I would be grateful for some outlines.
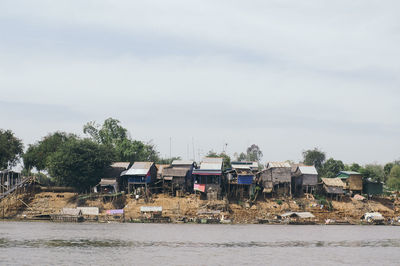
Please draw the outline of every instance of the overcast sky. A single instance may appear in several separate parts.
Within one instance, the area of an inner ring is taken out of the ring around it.
[[[83,125],[92,119],[100,123],[109,117],[118,118],[130,132],[133,138],[153,142],[163,156],[169,156],[172,137],[172,155],[192,159],[194,142],[196,160],[210,150],[220,152],[227,142],[227,153],[241,152],[254,143],[259,145],[264,154],[263,161],[300,160],[302,150],[318,147],[334,158],[349,163],[383,163],[400,158],[400,1],[310,1],[206,1],[107,1],[103,0],[89,1],[36,1],[0,0],[0,128],[13,130],[27,145],[35,142],[48,133],[59,130],[81,134]]]

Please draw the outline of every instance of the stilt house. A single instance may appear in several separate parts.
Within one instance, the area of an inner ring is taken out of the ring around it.
[[[121,173],[121,177],[123,185],[127,190],[129,194],[130,193],[139,188],[143,189],[143,188],[147,190],[155,181],[157,177],[157,168],[154,162],[135,162],[129,169]]]
[[[361,192],[363,188],[363,181],[361,173],[352,171],[340,171],[337,177],[341,179],[345,184],[345,185],[344,189],[350,192],[358,193],[362,193]]]
[[[115,193],[120,191],[120,185],[119,187],[120,180],[120,176],[122,172],[127,170],[130,166],[130,162],[115,162],[111,164],[111,165],[105,172],[100,181],[98,185],[94,187],[94,192],[97,193]]]
[[[259,173],[259,183],[264,187],[263,193],[269,193],[273,192],[274,194],[281,195],[291,195],[291,165],[287,162],[268,162],[265,169]]]
[[[199,169],[193,169],[193,177],[194,183],[193,187],[194,191],[198,191],[209,199],[217,199],[221,192],[221,180],[223,165],[223,158],[217,158],[205,157],[200,164]]]
[[[315,190],[317,186],[318,182],[318,173],[315,167],[313,166],[297,166],[296,170],[292,174],[291,180],[292,186],[292,193],[296,195],[300,195],[304,193],[313,193]]]
[[[193,192],[193,184],[192,173],[196,166],[196,163],[193,161],[178,160],[174,160],[169,167],[164,168],[162,173],[163,183],[163,187],[165,192],[167,191],[173,195],[182,195],[186,192]]]

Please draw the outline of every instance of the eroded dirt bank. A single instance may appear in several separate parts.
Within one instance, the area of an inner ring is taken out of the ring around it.
[[[140,210],[140,206],[162,206],[162,217],[169,217],[172,222],[193,221],[203,218],[212,218],[228,220],[234,223],[255,223],[276,221],[276,217],[288,211],[307,211],[315,215],[314,222],[323,224],[328,219],[345,223],[358,224],[362,215],[367,212],[380,212],[387,220],[400,216],[400,201],[395,197],[384,197],[361,201],[348,197],[344,198],[340,201],[323,201],[315,199],[309,195],[302,198],[274,198],[259,200],[253,203],[241,201],[233,201],[229,202],[225,200],[212,201],[202,200],[196,195],[188,195],[184,197],[172,197],[162,194],[156,195],[146,202],[143,198],[137,200],[125,195],[110,197],[84,196],[68,192],[59,193],[51,192],[41,192],[29,196],[23,195],[8,197],[2,200],[0,207],[0,217],[18,219],[27,219],[40,215],[59,214],[64,207],[72,208],[77,207],[98,207],[100,212],[99,221],[106,220],[114,220],[106,211],[112,209],[124,209],[124,216],[119,219],[114,219],[122,221],[136,221],[144,217]]]

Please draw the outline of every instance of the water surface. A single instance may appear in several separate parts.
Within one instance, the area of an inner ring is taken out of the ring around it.
[[[14,222],[0,222],[0,265],[94,265],[217,265],[343,265],[347,264],[358,265],[398,265],[400,261],[400,227],[384,226],[325,226],[321,225],[309,226],[277,225],[209,225],[187,224],[108,224],[86,223],[79,224],[67,223]]]

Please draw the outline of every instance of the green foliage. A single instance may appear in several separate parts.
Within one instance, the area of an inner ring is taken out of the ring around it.
[[[249,147],[248,147],[246,151],[247,155],[247,159],[250,161],[252,161],[259,162],[263,156],[263,154],[258,145],[254,144],[253,144]]]
[[[113,151],[109,149],[106,145],[96,143],[88,139],[71,139],[61,145],[56,152],[50,155],[48,159],[48,169],[50,174],[56,181],[60,185],[74,187],[81,191],[87,190],[92,186],[96,185],[99,181],[106,168],[110,165],[114,157]]]
[[[276,203],[279,205],[282,205],[283,204],[282,200],[278,199],[277,201],[276,199]]]
[[[34,167],[39,171],[47,169],[47,161],[50,155],[57,151],[60,145],[71,139],[75,139],[77,136],[63,132],[55,132],[46,136],[40,141],[33,145],[29,145],[28,149],[23,156],[24,165],[26,169],[31,169]]]
[[[106,119],[101,127],[94,121],[89,122],[84,126],[83,131],[84,133],[89,135],[95,141],[101,144],[110,145],[114,146],[118,144],[118,142],[128,139],[127,130],[120,125],[119,126],[120,121],[112,118]]]
[[[54,186],[55,184],[54,180],[53,180],[48,176],[43,173],[34,173],[33,175],[38,183],[43,186]]]
[[[246,158],[248,158],[246,154],[243,152],[242,151],[239,155],[238,157],[237,155],[237,160],[240,161],[247,161],[248,159]]]
[[[314,150],[307,150],[303,152],[303,163],[307,165],[314,165],[319,173],[322,169],[322,167],[326,157],[325,153],[321,151],[317,148],[312,149]]]
[[[336,177],[339,173],[339,172],[344,170],[345,167],[342,161],[340,160],[334,160],[333,158],[329,158],[323,165],[320,175],[324,177],[331,178]]]
[[[246,153],[242,152],[238,155],[236,152],[234,155],[237,161],[245,161],[260,162],[263,155],[263,154],[258,145],[254,144],[253,144],[247,148]]]
[[[231,168],[231,159],[227,154],[223,152],[219,154],[213,151],[209,151],[207,155],[205,156],[210,157],[219,158],[223,158],[223,164],[224,170],[230,168]]]
[[[354,163],[347,168],[349,169],[346,169],[346,170],[358,172],[360,171],[362,167],[358,164],[356,163]]]
[[[23,145],[21,140],[17,138],[11,130],[6,130],[0,129],[0,169],[4,169],[9,167],[10,166],[15,166],[18,161],[23,153]]]
[[[122,127],[119,120],[111,118],[107,118],[101,127],[93,121],[86,124],[83,129],[84,133],[89,135],[93,141],[97,142],[97,143],[106,145],[115,151],[116,161],[127,161],[131,162],[140,161],[151,161],[155,162],[159,161],[159,156],[154,144],[150,143],[144,143],[141,141],[133,140],[129,137],[127,129]]]
[[[361,175],[362,173],[363,178],[370,179],[374,181],[380,181],[378,182],[385,181],[385,178],[384,169],[381,165],[375,164],[369,164],[362,168],[360,170]]]
[[[388,179],[387,184],[389,187],[398,191],[400,191],[400,165],[394,165],[391,169]]]

